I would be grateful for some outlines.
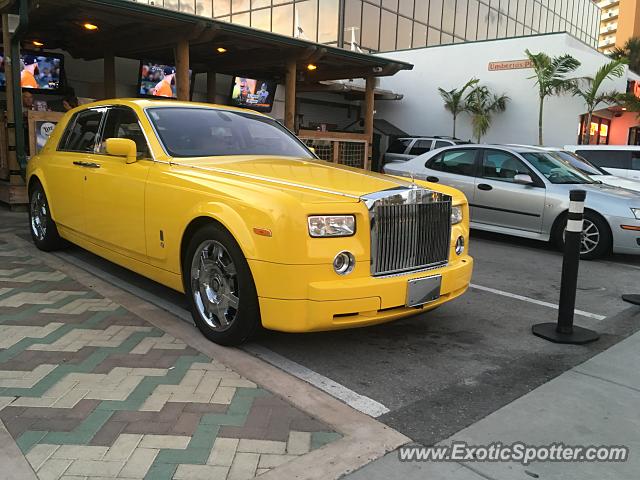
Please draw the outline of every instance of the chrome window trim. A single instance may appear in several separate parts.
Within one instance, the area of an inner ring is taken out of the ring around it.
[[[63,133],[63,137],[71,126],[75,127],[78,117],[83,113],[90,111],[98,111],[102,110],[102,117],[100,121],[96,135],[96,139],[100,137],[101,132],[106,115],[106,106],[96,106],[88,108],[82,109],[75,113],[73,117],[73,123],[69,122]],[[95,141],[93,151],[82,151],[62,149],[60,147],[60,141],[56,147],[56,151],[68,153],[91,154],[95,153],[97,141]]]

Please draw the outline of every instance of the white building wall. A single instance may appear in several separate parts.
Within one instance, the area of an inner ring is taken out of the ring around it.
[[[569,53],[583,63],[575,76],[591,76],[602,65],[610,61],[607,57],[565,33],[442,46],[386,53],[382,56],[412,63],[415,68],[411,71],[402,71],[392,77],[381,78],[381,87],[405,95],[401,101],[376,103],[377,117],[386,119],[400,128],[415,135],[452,135],[452,116],[445,108],[437,89],[441,87],[447,90],[460,87],[474,76],[496,93],[509,95],[510,99],[505,112],[494,116],[492,127],[482,141],[488,143],[506,143],[537,144],[538,132],[538,91],[533,79],[527,79],[533,75],[532,69],[488,71],[488,62],[519,60],[527,58],[524,52],[527,48],[534,53],[544,52],[551,56]],[[561,97],[548,97],[545,103],[544,122],[544,143],[550,146],[559,146],[576,143],[579,125],[579,115],[584,113],[584,106],[580,99],[566,95]],[[463,113],[458,119],[456,136],[464,140],[473,138],[469,115]],[[606,83],[603,89],[625,91],[627,78],[623,77]]]

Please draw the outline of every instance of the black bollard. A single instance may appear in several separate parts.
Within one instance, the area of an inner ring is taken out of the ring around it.
[[[640,306],[640,295],[638,294],[624,294],[626,295],[622,295],[622,300],[629,303],[639,306]]]
[[[558,318],[557,324],[551,323],[545,323],[537,324],[532,327],[533,334],[555,343],[570,344],[584,344],[597,340],[600,336],[594,331],[573,325],[580,255],[580,249],[582,238],[584,207],[586,192],[582,190],[571,190],[570,195],[570,205],[568,214],[566,230]]]

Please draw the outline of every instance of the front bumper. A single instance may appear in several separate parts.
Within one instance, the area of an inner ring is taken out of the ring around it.
[[[446,267],[408,274],[386,277],[371,277],[358,269],[368,269],[369,265],[363,261],[350,276],[338,278],[329,265],[284,265],[258,261],[249,261],[258,292],[262,323],[265,328],[288,332],[305,332],[331,330],[366,326],[391,321],[430,310],[457,297],[466,291],[470,282],[473,266],[473,258],[465,254]],[[405,308],[408,280],[433,275],[442,275],[441,294],[440,299],[420,307]]]
[[[633,254],[640,254],[640,230],[633,230],[634,227],[640,229],[640,220],[628,218],[629,217],[610,217],[608,218],[613,235],[613,247],[612,249],[614,253]],[[623,228],[623,226],[628,228]]]

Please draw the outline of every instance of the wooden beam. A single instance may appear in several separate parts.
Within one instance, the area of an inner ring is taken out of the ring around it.
[[[211,71],[207,72],[207,102],[212,103],[216,103],[216,73]]]
[[[365,160],[364,168],[367,170],[371,170],[371,156],[373,140],[374,118],[374,101],[375,83],[376,79],[372,76],[366,77],[365,96],[364,131],[368,144],[367,154]]]
[[[177,100],[189,101],[190,86],[189,65],[189,41],[186,39],[182,39],[178,41],[176,48],[176,78]]]
[[[115,57],[113,52],[106,52],[104,55],[103,65],[104,75],[104,98],[109,99],[116,98],[116,76]]]
[[[285,125],[290,131],[295,131],[295,120],[296,110],[295,112],[296,96],[297,70],[297,65],[296,60],[292,59],[287,61],[285,102]]]

